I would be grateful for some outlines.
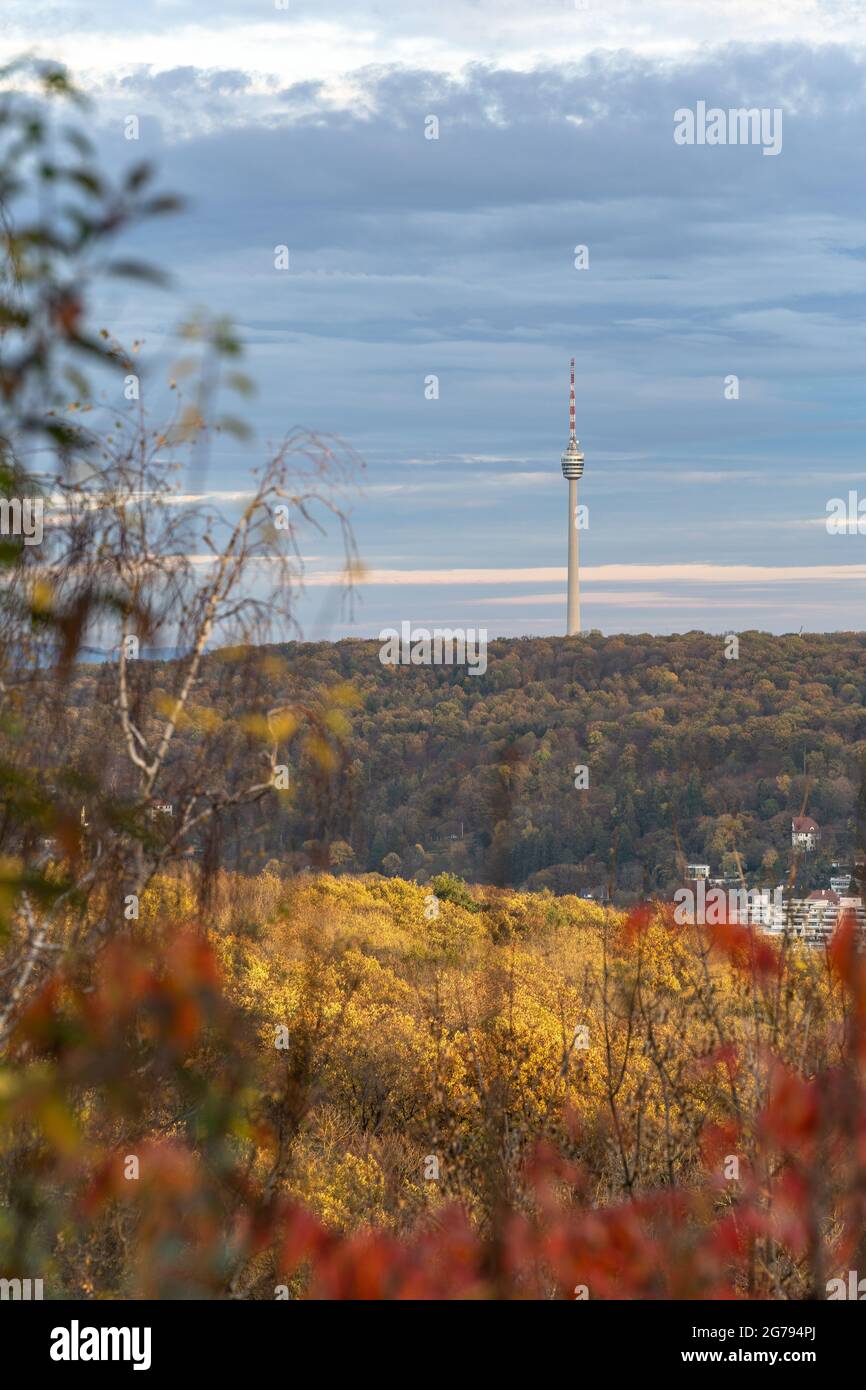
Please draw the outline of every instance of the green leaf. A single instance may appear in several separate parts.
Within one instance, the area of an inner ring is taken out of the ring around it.
[[[149,200],[143,204],[140,210],[144,216],[153,216],[176,212],[183,208],[183,200],[172,195],[162,195]]]
[[[146,263],[132,260],[120,260],[109,263],[106,269],[107,273],[111,275],[143,281],[162,288],[168,287],[172,281],[169,276],[157,268]]]
[[[124,185],[127,192],[136,192],[153,177],[153,167],[147,162],[141,162],[131,167],[126,174]]]
[[[218,422],[218,428],[222,431],[231,435],[241,441],[245,441],[251,438],[251,432],[250,428],[244,421],[232,416],[222,416]]]
[[[79,168],[61,171],[61,176],[96,197],[101,197],[104,192],[103,184],[97,175],[87,168]]]
[[[30,321],[30,316],[25,309],[18,309],[7,303],[0,301],[0,326],[26,328]]]
[[[255,384],[246,374],[238,372],[227,373],[226,384],[241,395],[248,398],[254,395],[256,389]]]
[[[82,131],[75,127],[65,127],[62,132],[64,137],[78,152],[84,158],[88,157],[93,154],[95,148],[93,144],[90,140]]]

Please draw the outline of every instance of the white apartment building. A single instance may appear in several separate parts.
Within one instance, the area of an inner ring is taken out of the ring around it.
[[[866,933],[866,913],[861,897],[843,897],[831,890],[819,890],[807,897],[773,902],[769,916],[769,922],[764,918],[764,930],[768,935],[780,937],[787,933],[789,939],[815,945],[825,944],[832,936],[844,914],[854,914],[859,935]]]

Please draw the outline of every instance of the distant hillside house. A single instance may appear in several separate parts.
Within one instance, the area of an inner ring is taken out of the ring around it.
[[[791,842],[793,847],[804,849],[808,852],[817,849],[821,835],[820,827],[810,816],[792,818]]]
[[[708,879],[710,874],[710,864],[691,864],[687,866],[687,878],[691,880]]]

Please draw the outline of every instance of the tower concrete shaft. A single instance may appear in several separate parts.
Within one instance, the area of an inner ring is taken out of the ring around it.
[[[569,477],[568,496],[569,520],[568,545],[567,635],[580,634],[579,547],[577,523],[577,479]]]
[[[563,475],[569,482],[568,513],[568,576],[567,635],[580,634],[579,570],[579,555],[577,517],[577,482],[583,473],[584,455],[580,450],[576,435],[575,418],[574,359],[571,359],[569,410],[569,444],[561,459]]]

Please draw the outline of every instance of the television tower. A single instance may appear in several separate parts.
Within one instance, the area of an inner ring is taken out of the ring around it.
[[[574,376],[575,360],[571,359],[569,420],[570,434],[568,446],[561,459],[562,471],[569,484],[568,513],[568,574],[567,635],[580,634],[579,560],[577,522],[577,480],[583,475],[584,455],[580,450],[575,431],[575,399]]]

